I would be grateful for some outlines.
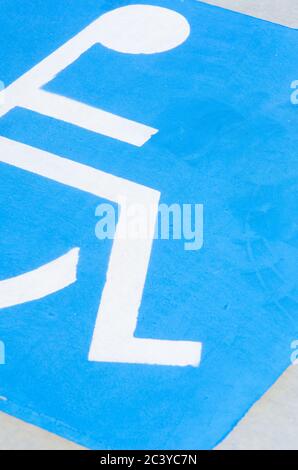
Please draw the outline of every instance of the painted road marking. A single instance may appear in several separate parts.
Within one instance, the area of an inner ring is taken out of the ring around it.
[[[275,23],[292,28],[298,28],[298,0],[198,0],[198,1],[230,10]]]
[[[115,236],[107,274],[107,280],[102,296],[89,354],[89,361],[116,362],[179,366],[198,366],[201,355],[201,343],[182,341],[173,341],[142,339],[134,337],[154,236],[160,193],[149,188],[120,179],[94,169],[68,161],[0,137],[0,147],[3,153],[0,160],[54,180],[91,193],[118,203],[121,207],[124,197],[126,204],[143,203],[154,215],[148,227],[148,237],[143,240],[126,240],[126,215],[120,216]],[[152,54],[169,50],[178,46],[186,40],[190,31],[189,24],[183,16],[171,10],[153,6],[134,5],[117,9],[100,17],[71,40],[20,78],[4,91],[5,103],[0,113],[3,116],[15,106],[19,106],[131,144],[141,146],[157,131],[148,127],[54,94],[43,91],[41,87],[99,41],[107,47],[131,54]],[[4,281],[1,287],[9,289],[8,296],[13,281]],[[30,272],[25,277],[30,279]],[[119,28],[123,35],[119,34]]]
[[[68,253],[53,261],[34,270],[10,279],[0,281],[0,308],[6,308],[46,297],[67,287],[77,281],[77,266],[79,258],[79,249],[75,248]]]
[[[76,188],[117,203],[121,206],[124,198],[126,204],[132,204],[136,201],[155,213],[155,217],[151,219],[151,227],[148,223],[148,236],[143,239],[134,240],[126,238],[126,216],[121,214],[118,222],[109,263],[106,282],[101,299],[89,355],[89,361],[133,363],[179,366],[198,366],[201,355],[201,344],[196,342],[156,340],[135,338],[134,334],[137,324],[138,312],[141,301],[150,258],[160,195],[158,191],[146,187],[55,155],[0,137],[0,161],[14,166],[71,187]],[[3,287],[10,287],[9,281]]]
[[[297,337],[297,238],[293,209],[297,200],[296,109],[290,102],[290,85],[296,78],[296,31],[191,0],[163,0],[163,6],[178,11],[192,27],[189,35],[179,48],[152,55],[115,52],[122,44],[111,44],[112,50],[99,43],[79,55],[76,49],[60,74],[58,55],[51,66],[45,92],[89,106],[159,130],[141,146],[124,142],[47,115],[21,108],[22,86],[9,94],[11,110],[1,118],[1,212],[1,280],[41,265],[76,247],[81,248],[75,283],[51,296],[0,313],[0,339],[5,347],[5,364],[0,369],[1,409],[93,448],[211,449],[222,439],[290,364],[289,344]],[[24,2],[3,0],[5,14],[0,17],[2,45],[1,80],[10,84],[27,70],[97,18],[107,13],[97,0],[74,0],[70,17],[68,0],[60,0],[58,12],[50,0],[23,6]],[[158,204],[204,203],[206,211],[205,244],[200,252],[186,252],[182,240],[158,240],[125,247],[118,224],[115,240],[98,240],[95,236],[97,204],[111,200],[112,207],[121,205],[121,193],[130,201]],[[200,359],[200,341],[204,347],[199,367],[155,367],[155,353],[163,343],[162,362],[178,361],[169,344],[186,345],[184,359],[191,366]],[[99,305],[110,340],[107,359],[95,338],[94,360],[88,361],[95,323],[100,322]],[[122,332],[132,352],[153,364],[114,362],[120,351],[112,344],[115,339],[123,350]],[[37,86],[22,82],[29,91],[40,93],[39,74],[32,73]],[[114,0],[113,7],[123,7],[123,1]],[[114,308],[128,314],[126,322]],[[62,112],[56,101],[55,113]],[[20,45],[22,61],[17,60]]]
[[[18,105],[24,108],[80,127],[87,130],[113,138],[132,145],[141,146],[145,144],[152,136],[159,131],[150,127],[124,118],[97,108],[92,107],[74,100],[51,93],[41,89],[37,89],[28,94],[27,93],[19,97]]]
[[[16,106],[20,106],[54,118],[59,119],[92,131],[138,146],[144,145],[158,130],[107,112],[103,110],[96,109],[73,100],[42,91],[41,88],[93,46],[100,43],[111,49],[130,54],[153,54],[170,50],[178,46],[186,40],[190,31],[189,24],[183,16],[169,9],[147,5],[133,5],[117,9],[101,16],[74,37],[0,93],[4,102],[0,110],[0,117],[3,116]]]

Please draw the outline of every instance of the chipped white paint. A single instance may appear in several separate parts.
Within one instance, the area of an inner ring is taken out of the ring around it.
[[[5,308],[31,301],[40,299],[63,289],[76,282],[77,278],[77,267],[79,256],[79,248],[74,248],[66,254],[53,261],[34,270],[12,278],[0,281],[0,308]]]

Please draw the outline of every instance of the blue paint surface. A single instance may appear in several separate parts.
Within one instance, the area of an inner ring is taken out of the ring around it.
[[[112,243],[97,240],[94,235],[96,220],[94,213],[99,199],[20,170],[1,164],[0,248],[0,280],[35,268],[63,254],[75,246],[81,247],[78,282],[63,291],[39,301],[0,311],[0,339],[6,346],[6,365],[0,365],[0,395],[8,399],[0,402],[0,409],[92,448],[133,449],[211,449],[226,435],[254,402],[269,388],[290,363],[290,344],[298,335],[297,135],[297,109],[290,102],[290,83],[297,78],[297,31],[191,1],[166,0],[162,2],[150,0],[150,4],[166,6],[183,13],[192,27],[188,41],[178,48],[167,53],[150,56],[125,56],[96,45],[45,88],[146,124],[161,130],[141,149],[17,108],[0,120],[0,134],[159,190],[164,203],[203,203],[205,208],[204,247],[198,252],[185,251],[183,241],[155,241],[136,332],[139,337],[201,341],[204,345],[200,368],[188,368],[96,363],[87,362],[87,357]],[[31,2],[1,0],[1,25],[0,78],[7,86],[104,12],[133,2],[82,0],[68,1],[38,0]]]

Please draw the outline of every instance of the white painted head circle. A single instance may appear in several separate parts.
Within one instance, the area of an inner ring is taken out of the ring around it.
[[[166,8],[150,5],[131,5],[115,9],[106,13],[99,18],[97,25],[97,34],[98,40],[103,46],[121,53],[134,54],[151,54],[164,52],[175,48],[185,42],[190,33],[190,26],[186,18],[177,12]]]

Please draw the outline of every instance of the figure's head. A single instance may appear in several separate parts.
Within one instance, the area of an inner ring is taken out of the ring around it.
[[[108,48],[122,53],[133,54],[153,54],[168,51],[175,48],[185,42],[190,33],[190,27],[188,22],[185,17],[173,10],[156,6],[138,4],[140,5],[131,5],[115,9],[104,14],[96,21],[96,35],[99,43]]]

